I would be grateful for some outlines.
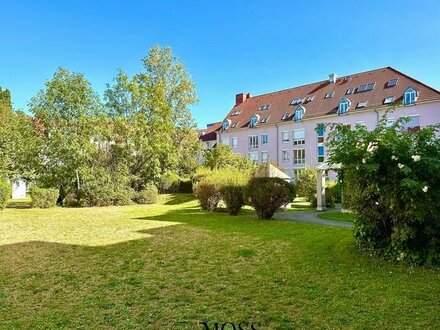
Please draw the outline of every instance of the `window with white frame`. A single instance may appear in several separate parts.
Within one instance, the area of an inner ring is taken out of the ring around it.
[[[347,114],[349,108],[351,104],[351,101],[349,99],[345,98],[341,100],[339,104],[338,109],[337,111],[338,115],[342,115]]]
[[[261,154],[261,161],[262,163],[266,163],[268,160],[268,152],[266,151],[262,151]]]
[[[249,149],[254,149],[258,148],[258,136],[256,135],[252,135],[254,136],[249,136]]]
[[[410,115],[412,116],[408,116],[410,120],[404,123],[403,122],[403,127],[407,129],[409,131],[419,131],[420,129],[420,116],[418,115]]]
[[[294,149],[293,152],[293,164],[296,165],[305,164],[305,149]]]
[[[306,169],[304,168],[298,168],[294,169],[294,177],[295,179],[299,177],[298,176]]]
[[[238,146],[238,138],[236,137],[232,137],[231,140],[231,144],[232,148],[237,148]]]
[[[293,131],[293,145],[301,145],[305,144],[305,130],[303,129],[296,129],[294,130]]]
[[[283,131],[282,134],[282,142],[285,143],[289,142],[289,132],[287,131]]]
[[[282,161],[288,161],[289,159],[289,150],[282,150]]]
[[[261,137],[261,141],[262,145],[264,145],[268,144],[268,135],[266,134],[262,134]]]
[[[249,159],[254,162],[258,162],[258,152],[249,152]]]
[[[221,138],[221,144],[228,145],[229,145],[229,138]]]
[[[409,87],[405,90],[403,101],[404,99],[404,105],[406,106],[415,104],[416,101],[418,96],[417,90],[411,87]]]
[[[295,122],[300,121],[303,117],[305,112],[305,108],[301,106],[300,106],[296,108],[294,116],[294,120]]]

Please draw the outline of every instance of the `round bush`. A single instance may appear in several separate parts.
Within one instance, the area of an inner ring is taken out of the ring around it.
[[[230,215],[238,215],[241,209],[244,204],[243,193],[243,186],[226,185],[220,188],[221,199],[225,202],[228,211]]]
[[[46,208],[55,207],[56,205],[59,194],[59,190],[57,189],[50,188],[44,189],[46,188],[40,188],[37,186],[32,186],[30,190],[30,195],[32,200],[31,204],[32,208]]]
[[[214,183],[206,182],[200,182],[195,186],[194,191],[195,195],[199,200],[201,207],[203,210],[211,212],[215,210],[221,198],[220,192]]]
[[[158,187],[160,193],[177,193],[179,189],[180,179],[178,175],[174,173],[166,173],[161,176],[159,180]]]
[[[135,202],[139,204],[154,204],[157,202],[158,198],[158,191],[157,187],[153,184],[147,184],[145,188],[136,194],[135,198]]]
[[[0,182],[0,210],[3,210],[6,206],[11,196],[11,186],[7,182],[1,181]]]
[[[244,190],[244,198],[246,203],[254,207],[258,217],[261,219],[270,219],[277,210],[283,205],[291,202],[296,193],[293,185],[280,178],[272,178],[263,177],[259,178],[252,178]]]
[[[184,193],[188,194],[193,193],[193,185],[192,180],[188,179],[184,180],[181,180],[179,186],[178,192],[180,193]]]

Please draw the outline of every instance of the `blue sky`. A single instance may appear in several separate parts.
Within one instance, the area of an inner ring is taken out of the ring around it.
[[[45,80],[50,79],[57,67],[64,66],[70,70],[84,73],[96,91],[102,95],[106,83],[111,83],[118,67],[132,75],[141,69],[140,60],[154,44],[169,46],[186,66],[197,85],[200,102],[191,110],[199,126],[223,119],[234,103],[236,93],[247,92],[256,95],[325,79],[332,72],[342,75],[388,66],[392,66],[440,90],[440,1],[302,1],[170,1],[84,1],[73,0],[55,1],[0,1],[0,26],[1,36],[0,59],[0,86],[11,90],[15,107],[26,110],[28,100],[42,88]]]

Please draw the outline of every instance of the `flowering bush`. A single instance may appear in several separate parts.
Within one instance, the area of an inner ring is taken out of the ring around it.
[[[392,127],[386,127],[386,122],[384,117],[374,131],[368,131],[359,125],[353,130],[346,126],[340,125],[334,126],[328,140],[330,162],[342,164],[343,187],[349,190],[349,205],[356,215],[355,226],[355,235],[358,246],[386,259],[415,264],[423,264],[440,265],[440,142],[438,138],[439,126],[427,127],[415,132],[406,130],[403,124],[407,119],[398,120]]]

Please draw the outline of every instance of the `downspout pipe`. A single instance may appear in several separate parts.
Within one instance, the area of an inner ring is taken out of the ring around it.
[[[276,128],[276,161],[277,159],[276,163],[278,167],[279,165],[279,128],[278,124],[275,124]]]

